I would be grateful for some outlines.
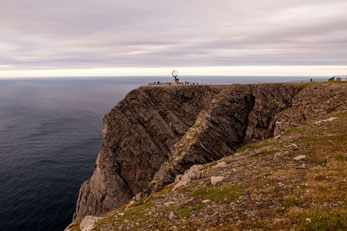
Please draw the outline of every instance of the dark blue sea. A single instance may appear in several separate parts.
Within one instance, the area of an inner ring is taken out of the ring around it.
[[[103,115],[107,113],[131,90],[141,85],[156,81],[166,82],[172,79],[161,77],[154,78],[140,77],[119,78],[102,77],[98,78],[84,78],[0,79],[0,231],[39,231],[44,230],[61,231],[70,223],[81,183],[87,179],[92,174],[101,141],[102,121]],[[233,83],[280,82],[304,80],[309,80],[303,77],[290,78],[238,77],[192,77],[183,79],[183,81],[206,83]]]

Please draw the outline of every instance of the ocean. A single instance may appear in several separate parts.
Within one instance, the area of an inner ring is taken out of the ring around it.
[[[0,79],[0,231],[39,231],[44,230],[61,231],[70,223],[81,183],[90,177],[93,171],[101,140],[102,116],[107,113],[131,90],[139,86],[156,81],[164,82],[171,81],[171,78],[159,77],[154,78],[142,77],[117,78],[105,77],[81,78],[70,78]],[[300,77],[273,77],[269,78],[261,77],[183,77],[183,81],[206,83],[241,83],[306,81],[310,78]]]

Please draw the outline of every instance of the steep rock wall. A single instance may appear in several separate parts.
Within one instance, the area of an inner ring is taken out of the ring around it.
[[[275,116],[280,112],[290,107],[292,99],[296,96],[302,87],[301,85],[279,84],[265,84],[261,85],[233,85],[226,88],[214,97],[208,109],[201,111],[195,123],[187,132],[173,147],[170,151],[169,158],[162,166],[153,179],[147,190],[149,192],[158,190],[164,185],[173,182],[176,175],[181,174],[187,169],[196,164],[202,164],[220,159],[235,152],[237,148],[246,143],[258,141],[272,136],[275,128]]]
[[[103,119],[103,140],[92,177],[83,183],[81,187],[73,220],[78,222],[86,215],[98,215],[118,207],[123,204],[146,187],[160,167],[168,158],[169,150],[185,133],[194,123],[200,111],[207,107],[213,96],[222,90],[225,86],[146,86],[133,90],[114,108]]]
[[[78,221],[87,215],[99,215],[116,208],[129,201],[131,197],[144,190],[148,192],[159,189],[165,184],[172,182],[175,176],[194,164],[199,164],[216,160],[233,153],[237,148],[245,143],[256,141],[273,135],[276,123],[276,115],[292,106],[292,101],[302,88],[303,84],[260,84],[256,85],[184,86],[151,86],[141,87],[131,92],[108,114],[103,119],[104,126],[103,135],[104,140],[101,145],[94,172],[91,178],[82,184],[78,198],[74,221]]]

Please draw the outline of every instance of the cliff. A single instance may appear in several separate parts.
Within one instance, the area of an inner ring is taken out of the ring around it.
[[[141,87],[131,92],[108,114],[103,119],[104,126],[103,135],[104,140],[101,146],[92,178],[82,184],[74,217],[75,222],[81,221],[85,215],[99,215],[117,208],[128,202],[135,196],[154,194],[159,191],[166,185],[172,183],[177,175],[182,174],[193,165],[215,161],[235,153],[239,147],[277,135],[281,134],[289,128],[300,124],[316,116],[334,112],[338,108],[346,104],[346,85],[340,84],[260,84],[256,85],[184,86],[151,86]]]
[[[200,111],[207,107],[212,98],[223,89],[218,86],[181,86],[177,87],[157,86],[145,86],[132,91],[114,108],[103,119],[103,139],[98,156],[94,172],[91,178],[82,184],[77,203],[74,221],[78,221],[86,215],[98,215],[116,208],[129,201],[132,197],[146,188],[153,176],[167,159],[171,148],[185,133],[194,123]]]

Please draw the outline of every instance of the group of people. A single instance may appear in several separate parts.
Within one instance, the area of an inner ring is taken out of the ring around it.
[[[176,81],[174,82],[164,82],[156,81],[152,83],[149,84],[152,85],[174,85],[183,84],[188,85],[190,84],[194,85],[198,85],[198,83],[191,83],[187,81],[183,82]]]

